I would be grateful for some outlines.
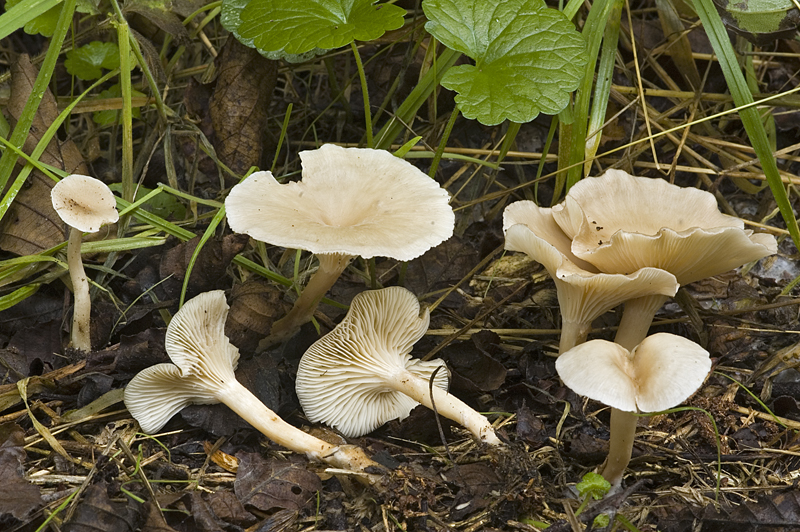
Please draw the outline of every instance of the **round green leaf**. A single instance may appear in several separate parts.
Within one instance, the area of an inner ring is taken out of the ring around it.
[[[31,35],[40,34],[46,37],[51,37],[54,32],[61,12],[62,4],[58,4],[45,12],[26,23],[23,28],[24,32]],[[19,3],[23,0],[7,0],[5,4],[5,10],[7,11]]]
[[[448,47],[466,54],[475,61],[475,65],[461,65],[450,69],[441,81],[443,86],[458,93],[455,99],[463,115],[487,125],[496,125],[507,119],[519,123],[531,121],[541,112],[556,114],[566,107],[571,92],[577,89],[582,78],[586,61],[586,43],[569,20],[559,11],[548,8],[542,0],[509,0],[502,2],[477,2],[470,0],[425,0],[423,8],[428,19],[426,30]]]
[[[230,31],[244,44],[255,48],[268,58],[297,62],[348,44],[354,40],[367,41],[380,37],[385,31],[399,28],[403,25],[404,9],[390,4],[373,5],[376,0],[309,0],[301,2],[294,0],[224,0],[221,18],[224,27]]]
[[[83,80],[88,80],[99,79],[102,75],[102,68],[112,70],[120,66],[119,48],[116,43],[110,42],[105,42],[95,41],[78,48],[71,50],[66,53],[67,57],[64,64],[69,73]]]

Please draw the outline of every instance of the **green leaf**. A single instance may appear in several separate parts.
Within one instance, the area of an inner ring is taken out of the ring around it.
[[[5,7],[5,12],[0,17],[0,40],[21,28],[39,16],[56,6],[60,5],[61,0],[16,0],[16,5],[12,0],[7,0]]]
[[[726,26],[741,34],[757,44],[765,44],[780,38],[792,38],[797,31],[800,24],[800,12],[797,8],[797,4],[791,0],[737,0],[733,3],[729,0],[714,0]]]
[[[603,513],[596,516],[593,522],[593,527],[597,529],[602,529],[608,526],[610,522],[610,518],[608,514]]]
[[[70,50],[66,54],[67,58],[64,63],[66,68],[69,73],[83,80],[91,80],[100,78],[102,75],[102,68],[112,70],[120,66],[119,48],[116,43],[110,42],[105,42],[95,41],[78,48]]]
[[[272,59],[284,59],[291,62],[304,61],[311,57],[348,44],[355,40],[366,41],[374,40],[389,30],[401,28],[406,10],[391,4],[373,5],[376,0],[308,0],[301,2],[294,0],[224,0],[221,16],[223,26],[230,31],[245,45],[256,48],[263,55]]]
[[[609,482],[603,477],[596,473],[590,472],[583,476],[583,480],[575,486],[581,498],[582,497],[590,496],[596,500],[598,500],[604,496],[609,490],[611,486]]]
[[[110,125],[116,123],[118,116],[121,112],[118,108],[109,110],[97,111],[93,113],[93,119],[95,123],[101,126]],[[122,96],[121,88],[119,84],[115,84],[100,93],[100,98],[118,98]],[[133,117],[140,118],[140,111],[137,107],[132,110]],[[146,96],[145,94],[135,90],[132,91],[132,96]]]
[[[40,34],[46,37],[51,37],[55,30],[61,11],[62,5],[60,4],[49,9],[43,13],[37,16],[25,24],[23,30],[27,33],[33,35]],[[23,0],[7,0],[5,6],[6,11],[20,3]]]
[[[54,32],[61,12],[62,2],[48,2],[20,0],[6,0],[5,9],[7,14],[12,7],[21,5],[28,14],[33,13],[37,15],[32,17],[24,24],[23,29],[26,33],[33,35],[40,34],[46,37],[51,37]],[[99,12],[92,3],[100,0],[79,0],[77,3],[76,11],[89,14],[93,14]],[[0,38],[5,37],[8,33],[4,27],[0,34]],[[43,6],[49,5],[54,3],[54,6],[41,12]],[[25,10],[25,6],[30,6],[26,9]]]
[[[541,112],[557,114],[568,104],[570,92],[578,88],[583,76],[583,68],[586,63],[586,44],[571,22],[559,11],[547,7],[542,0],[510,0],[502,2],[476,2],[472,0],[426,0],[422,5],[428,20],[426,30],[448,47],[466,54],[475,61],[475,65],[462,65],[451,68],[443,78],[441,85],[458,93],[455,99],[465,117],[475,119],[486,125],[496,125],[507,119],[519,123],[531,121]]]

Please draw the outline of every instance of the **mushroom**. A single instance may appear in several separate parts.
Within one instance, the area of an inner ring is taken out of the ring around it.
[[[246,388],[236,380],[234,372],[240,353],[225,335],[224,328],[229,308],[223,291],[218,290],[203,293],[188,301],[173,317],[167,329],[165,343],[167,352],[173,363],[157,364],[138,373],[124,390],[124,403],[145,433],[154,433],[161,429],[172,416],[189,404],[206,404],[223,403],[274,442],[293,451],[303,453],[311,459],[324,462],[335,467],[366,473],[367,480],[375,480],[365,469],[379,465],[366,456],[362,449],[351,445],[333,445],[308,434],[284,421],[262,403]]]
[[[103,225],[116,222],[119,217],[114,196],[109,187],[100,180],[85,175],[71,174],[55,184],[51,191],[51,199],[53,207],[61,219],[71,228],[67,248],[68,267],[74,295],[74,307],[70,346],[81,351],[91,351],[90,319],[91,313],[91,301],[89,291],[89,284],[81,259],[81,241],[83,232],[98,232]]]
[[[777,243],[773,236],[745,230],[743,220],[720,213],[713,194],[701,190],[676,186],[664,180],[633,176],[623,171],[611,169],[599,177],[584,179],[571,188],[564,202],[553,208],[553,217],[571,243],[571,251],[579,258],[590,263],[603,272],[628,274],[644,267],[654,267],[669,271],[683,285],[718,274],[777,252]],[[666,296],[657,295],[628,301],[616,341],[629,350],[638,344],[646,335],[655,313],[666,300]]]
[[[556,369],[563,382],[575,392],[612,407],[611,420],[610,450],[602,474],[612,485],[612,489],[620,486],[623,474],[630,460],[637,422],[636,412],[647,413],[665,410],[678,405],[694,393],[704,381],[711,367],[709,353],[694,342],[672,334],[658,333],[645,338],[640,344],[630,351],[616,343],[603,340],[592,340],[577,346],[562,354],[556,361]]]
[[[232,189],[225,202],[228,221],[233,230],[274,245],[311,251],[319,259],[319,267],[287,316],[274,323],[268,340],[261,347],[284,340],[294,334],[300,326],[310,320],[319,302],[354,257],[369,258],[383,256],[405,261],[415,258],[452,235],[455,220],[447,192],[432,179],[411,164],[383,150],[348,148],[327,144],[316,150],[300,152],[303,170],[302,181],[279,184],[270,172],[257,172]]]
[[[296,392],[306,415],[311,422],[323,422],[336,428],[347,436],[358,436],[369,432],[392,419],[404,419],[419,402],[465,427],[481,441],[495,445],[501,444],[492,426],[485,417],[446,391],[450,374],[441,360],[425,361],[410,358],[412,345],[423,336],[429,325],[429,310],[421,311],[417,298],[404,287],[390,287],[359,293],[353,300],[346,316],[333,330],[313,344],[301,358],[296,381]]]
[[[538,226],[528,223],[530,229],[553,245],[567,257],[571,256],[606,274],[629,274],[645,267],[664,269],[674,275],[679,284],[685,284],[726,271],[777,252],[777,243],[772,235],[758,234],[745,230],[743,220],[720,213],[714,195],[697,189],[678,187],[663,180],[632,176],[621,170],[608,170],[603,176],[583,179],[571,188],[564,201],[551,210],[552,221]],[[614,341],[630,351],[644,340],[657,310],[663,305],[669,294],[655,292],[651,295],[625,300],[625,310]],[[612,410],[612,424],[635,425],[636,417],[627,412]],[[610,455],[620,454],[612,440]]]
[[[504,211],[504,229],[506,237],[506,249],[525,253],[542,264],[555,282],[561,313],[562,328],[558,353],[563,353],[572,347],[585,341],[593,320],[614,307],[630,299],[655,294],[673,296],[679,287],[673,274],[656,268],[642,268],[629,275],[599,273],[593,265],[576,257],[571,253],[569,240],[554,221],[551,209],[541,208],[531,201],[520,201],[509,205]]]

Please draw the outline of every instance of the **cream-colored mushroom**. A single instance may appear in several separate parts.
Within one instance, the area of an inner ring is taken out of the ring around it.
[[[236,380],[234,372],[239,356],[238,348],[232,345],[224,333],[224,327],[229,308],[222,290],[201,293],[186,303],[172,319],[167,329],[165,344],[167,352],[173,364],[159,364],[143,370],[132,379],[124,391],[124,402],[145,433],[154,433],[161,429],[172,416],[189,404],[204,404],[223,403],[274,442],[286,448],[335,467],[363,473],[367,480],[375,481],[374,473],[382,468],[367,456],[362,449],[351,445],[334,445],[316,438],[285,422],[256,398],[251,392]]]
[[[74,296],[74,306],[70,345],[74,348],[83,351],[91,351],[90,319],[91,313],[91,301],[89,291],[89,283],[81,259],[81,241],[83,232],[97,232],[105,224],[115,223],[119,217],[114,196],[108,186],[100,180],[87,176],[75,174],[66,177],[54,185],[51,191],[51,201],[56,212],[65,223],[70,226],[70,232],[67,249],[68,265]]]
[[[571,251],[578,257],[592,264],[602,272],[628,274],[644,267],[660,268],[674,274],[679,284],[683,285],[718,274],[777,252],[777,245],[774,236],[746,231],[742,219],[722,214],[713,195],[699,189],[679,187],[664,180],[633,176],[621,170],[609,170],[600,177],[584,179],[571,188],[565,202],[553,208],[554,219],[571,242]],[[646,336],[654,314],[667,299],[661,295],[629,301],[616,341],[629,350]]]
[[[563,382],[575,392],[612,407],[610,446],[609,454],[603,469],[603,475],[615,489],[619,487],[625,470],[630,460],[638,417],[634,414],[662,411],[676,406],[693,394],[703,383],[711,367],[709,353],[694,342],[672,334],[660,333],[647,337],[630,352],[616,343],[600,340],[593,340],[577,346],[562,354],[556,361],[556,369]]]
[[[406,417],[412,408],[421,403],[465,427],[483,442],[497,445],[501,443],[487,419],[447,391],[449,373],[441,360],[423,361],[411,358],[410,353],[414,343],[428,330],[429,316],[427,309],[421,312],[417,298],[405,288],[392,287],[362,292],[355,297],[347,314],[337,327],[312,345],[302,357],[297,373],[296,390],[304,412],[310,421],[327,423],[349,436],[362,435],[393,419]],[[438,367],[433,384],[430,377]]]
[[[559,348],[560,354],[585,341],[593,320],[614,307],[630,299],[654,294],[673,296],[679,287],[672,274],[656,268],[642,268],[628,275],[600,273],[594,266],[572,255],[569,240],[554,221],[551,209],[540,208],[532,202],[522,201],[509,205],[504,212],[504,227],[506,238],[506,249],[525,253],[542,264],[555,281],[560,308],[562,327]]]
[[[304,323],[310,320],[319,302],[354,257],[390,257],[402,261],[411,260],[450,237],[454,227],[454,213],[448,204],[449,196],[436,182],[411,164],[383,150],[348,148],[327,144],[316,150],[300,152],[303,170],[302,181],[279,184],[270,172],[257,172],[233,188],[225,202],[228,221],[233,230],[271,244],[310,251],[318,257],[319,266],[288,315],[274,323],[269,339],[262,346],[288,338]]]

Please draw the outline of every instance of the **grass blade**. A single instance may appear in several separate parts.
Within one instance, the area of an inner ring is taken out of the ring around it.
[[[739,110],[739,115],[752,145],[760,162],[771,191],[795,245],[800,248],[800,231],[785,188],[782,182],[766,131],[757,108],[750,106]],[[737,107],[752,104],[754,100],[736,57],[726,30],[712,0],[694,0],[694,7],[702,22],[717,57],[725,78]]]

